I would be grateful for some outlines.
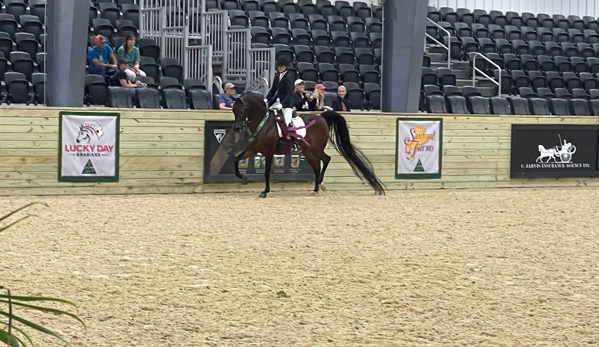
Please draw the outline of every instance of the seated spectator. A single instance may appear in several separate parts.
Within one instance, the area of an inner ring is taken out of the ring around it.
[[[237,92],[233,83],[226,83],[224,87],[224,93],[219,94],[219,109],[222,110],[232,110],[232,107],[233,103],[232,96]]]
[[[126,71],[125,71],[128,77],[131,82],[135,82],[138,75],[139,76],[146,76],[145,72],[139,69],[140,59],[140,53],[139,48],[135,46],[136,39],[134,34],[131,33],[127,35],[125,43],[117,49],[117,58],[119,59],[123,58],[128,59],[129,65]]]
[[[298,79],[294,82],[295,90],[293,94],[293,107],[295,107],[296,111],[303,111],[310,110],[310,103],[312,103],[311,95],[307,92],[304,91],[305,87],[305,83],[302,79]]]
[[[117,69],[117,61],[112,48],[107,44],[108,40],[107,38],[101,35],[96,35],[94,39],[95,46],[88,48],[88,57],[89,73],[101,75],[105,77],[114,74]]]
[[[317,111],[333,110],[332,109],[332,108],[324,104],[325,93],[325,87],[324,85],[319,83],[315,87],[314,92],[311,96],[311,104],[310,102],[311,107],[310,110]]]
[[[135,96],[135,89],[138,88],[142,89],[146,88],[146,84],[139,81],[132,83],[127,76],[126,71],[128,69],[129,63],[127,59],[121,58],[118,62],[118,70],[114,74],[112,78],[112,85],[126,88],[130,88],[133,96]]]
[[[333,99],[332,108],[334,111],[349,112],[351,111],[351,104],[349,100],[345,98],[347,91],[345,86],[339,86],[338,89],[338,95],[337,97],[334,101]]]

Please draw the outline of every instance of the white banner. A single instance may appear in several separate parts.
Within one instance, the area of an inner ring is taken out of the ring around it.
[[[397,118],[397,147],[396,170],[396,178],[439,178],[441,173],[442,123],[442,119]]]
[[[78,113],[62,112],[60,122],[60,170],[59,181],[80,182],[118,182],[118,166],[119,146],[118,142],[119,120],[119,115],[114,113]]]

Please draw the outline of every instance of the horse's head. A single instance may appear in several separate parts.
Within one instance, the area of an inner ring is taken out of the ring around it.
[[[251,94],[243,94],[238,98],[233,98],[234,103],[232,108],[235,118],[235,125],[234,129],[237,131],[246,126],[250,123],[257,122],[263,119],[267,111],[264,101],[258,96]]]
[[[242,97],[236,98],[232,96],[233,103],[232,110],[235,117],[234,131],[240,132],[242,128],[246,125],[248,120],[247,117],[248,107]]]
[[[80,125],[79,133],[76,139],[76,142],[79,143],[84,140],[88,140],[87,141],[89,144],[91,137],[90,139],[89,133],[85,130],[84,130],[82,125]]]

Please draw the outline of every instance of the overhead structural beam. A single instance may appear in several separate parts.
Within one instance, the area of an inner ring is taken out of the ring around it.
[[[381,107],[383,112],[389,112],[414,113],[418,112],[420,93],[421,74],[424,50],[427,8],[428,2],[421,0],[381,0],[383,7],[383,31],[381,85]]]

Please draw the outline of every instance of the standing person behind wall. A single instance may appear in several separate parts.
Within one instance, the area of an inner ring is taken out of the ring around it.
[[[333,100],[332,107],[334,111],[343,112],[350,112],[351,110],[351,104],[349,100],[345,97],[347,93],[346,87],[344,86],[339,86],[338,89],[338,94],[337,99]]]
[[[130,81],[133,83],[136,81],[137,76],[146,76],[145,72],[139,69],[140,61],[140,55],[139,48],[135,46],[136,39],[134,33],[129,33],[126,38],[126,42],[117,49],[117,59],[126,58],[129,62],[128,67],[125,71]]]
[[[226,83],[224,87],[224,93],[219,94],[219,109],[222,110],[232,110],[232,107],[233,103],[232,96],[237,92],[233,83]]]
[[[101,35],[96,35],[94,39],[95,46],[88,48],[88,62],[90,74],[97,74],[105,77],[113,75],[118,70],[117,61],[112,48],[108,43],[108,39]]]

